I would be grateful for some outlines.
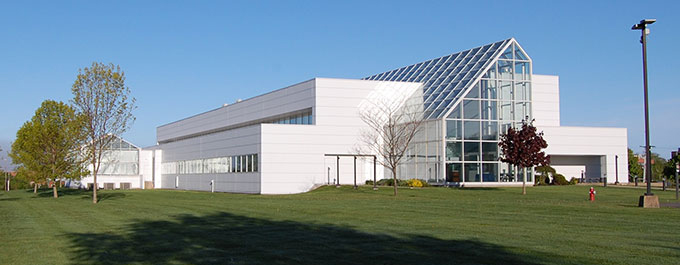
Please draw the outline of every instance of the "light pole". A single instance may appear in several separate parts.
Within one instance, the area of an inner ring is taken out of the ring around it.
[[[645,169],[647,189],[645,195],[653,195],[651,188],[651,180],[652,176],[651,167],[651,154],[650,147],[649,124],[648,91],[647,57],[646,46],[646,37],[649,33],[647,26],[656,22],[656,19],[645,19],[640,21],[640,23],[633,25],[632,30],[641,30],[641,38],[643,58],[643,69],[644,91],[644,103],[645,125],[645,155],[646,153]]]

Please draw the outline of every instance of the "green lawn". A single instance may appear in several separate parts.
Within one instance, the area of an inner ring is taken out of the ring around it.
[[[519,188],[453,189],[443,188],[401,189],[398,197],[391,196],[391,188],[382,188],[376,192],[365,186],[359,189],[327,187],[305,194],[276,196],[157,190],[145,191],[101,191],[101,203],[92,205],[89,192],[64,190],[59,199],[51,199],[51,191],[44,191],[37,196],[27,191],[0,192],[0,264],[457,264],[680,264],[680,208],[642,209],[635,206],[642,189],[609,187],[597,189],[597,202],[587,202],[588,186],[530,187],[526,196],[521,196]],[[674,202],[674,192],[658,192],[661,202]]]

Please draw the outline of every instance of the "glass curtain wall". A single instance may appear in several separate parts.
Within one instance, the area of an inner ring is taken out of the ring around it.
[[[419,179],[434,183],[443,181],[440,171],[441,158],[440,155],[442,149],[441,120],[430,120],[422,124],[421,128],[414,138],[401,162],[397,172],[399,179]]]
[[[500,57],[455,107],[444,121],[446,126],[445,145],[445,152],[446,166],[444,178],[446,182],[521,182],[521,176],[516,177],[513,167],[499,161],[499,136],[510,127],[520,127],[523,119],[531,119],[531,62],[514,42],[501,55]]]
[[[119,137],[115,137],[111,142],[102,157],[102,160],[100,166],[99,174],[104,175],[139,175],[139,149]],[[88,169],[92,170],[92,165],[90,165]]]

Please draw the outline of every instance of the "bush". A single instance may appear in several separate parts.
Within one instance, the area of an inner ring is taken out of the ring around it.
[[[569,183],[566,179],[562,174],[555,174],[553,177],[553,185],[568,185]]]
[[[390,178],[391,179],[382,179],[378,181],[377,180],[377,185],[382,186],[393,186],[394,181]],[[397,179],[397,185],[400,186],[408,186],[408,185],[407,181],[399,179]],[[372,185],[372,182],[371,183]]]
[[[539,185],[547,185],[551,183],[550,178],[548,175],[537,175],[536,178],[536,184]]]
[[[366,180],[365,183],[365,185],[373,185],[373,180]]]
[[[423,187],[423,182],[421,180],[417,179],[410,179],[406,181],[406,182],[409,187]]]
[[[579,183],[579,179],[575,178],[572,177],[569,182],[569,185],[574,185]]]

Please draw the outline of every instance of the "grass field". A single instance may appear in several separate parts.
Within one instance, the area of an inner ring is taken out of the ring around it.
[[[458,264],[680,264],[680,208],[642,209],[635,206],[642,189],[609,187],[597,189],[597,202],[586,201],[589,186],[529,187],[528,195],[522,196],[518,188],[452,189],[444,188],[401,189],[398,197],[391,196],[392,188],[382,188],[376,192],[365,186],[359,189],[326,187],[304,194],[279,196],[251,195],[160,190],[101,191],[101,202],[96,205],[91,204],[89,191],[63,190],[59,199],[51,199],[51,189],[35,195],[31,192],[17,191],[0,193],[0,264]],[[675,202],[673,192],[658,192],[661,202]]]

